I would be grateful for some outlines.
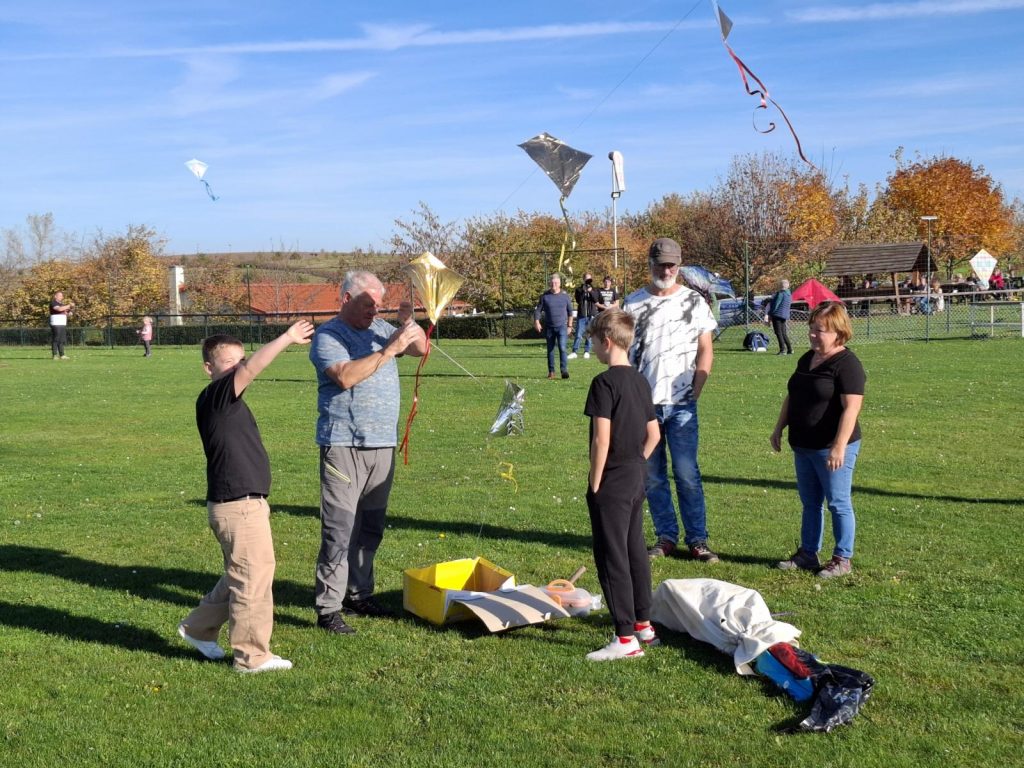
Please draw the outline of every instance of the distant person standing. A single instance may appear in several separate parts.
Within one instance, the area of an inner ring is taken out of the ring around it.
[[[783,279],[777,292],[771,296],[767,303],[767,316],[772,325],[773,329],[778,341],[779,350],[777,355],[792,354],[792,345],[788,333],[788,321],[790,317],[792,299],[789,280]]]
[[[620,298],[618,293],[613,284],[613,280],[611,276],[605,276],[603,283],[603,287],[597,290],[597,301],[595,305],[598,313],[602,312],[610,308],[618,306]]]
[[[144,316],[142,323],[142,327],[136,331],[140,340],[144,347],[144,357],[151,357],[151,344],[153,336],[153,318],[149,316]]]
[[[583,284],[575,290],[576,312],[576,329],[572,352],[567,359],[576,359],[582,339],[584,342],[584,358],[589,360],[592,343],[587,331],[596,314],[597,293],[593,286],[593,276],[589,273],[585,273]]]
[[[555,273],[549,277],[549,289],[541,295],[534,312],[536,332],[545,332],[547,349],[548,379],[554,379],[554,352],[556,345],[559,353],[561,376],[564,380],[569,378],[566,349],[568,333],[572,331],[573,319],[573,310],[572,301],[568,295],[561,290],[561,274]]]
[[[650,284],[626,297],[622,308],[635,318],[635,339],[629,351],[629,360],[647,380],[650,387],[662,438],[647,461],[646,495],[658,541],[647,551],[651,559],[673,554],[679,541],[679,523],[673,503],[668,470],[669,455],[689,557],[707,563],[716,563],[720,558],[707,546],[706,507],[702,481],[697,459],[698,443],[698,400],[711,372],[714,357],[712,334],[717,327],[710,308],[702,295],[677,282],[681,260],[681,249],[677,242],[668,238],[658,238],[649,249]]]
[[[53,359],[69,359],[65,353],[65,347],[67,339],[67,319],[75,305],[73,301],[65,303],[63,291],[56,291],[50,304],[49,322],[51,329],[51,343]]]

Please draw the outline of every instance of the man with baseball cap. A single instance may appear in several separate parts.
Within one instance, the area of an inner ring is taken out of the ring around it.
[[[697,461],[698,433],[697,402],[710,374],[713,360],[712,333],[717,327],[710,308],[701,295],[676,281],[682,258],[679,243],[669,238],[658,238],[649,249],[650,284],[626,297],[622,308],[635,318],[635,340],[629,351],[630,361],[650,383],[662,440],[648,459],[646,492],[657,539],[649,554],[652,559],[673,554],[680,541],[679,521],[674,508],[666,464],[670,456],[688,553],[692,558],[709,563],[718,562],[718,556],[707,547],[706,511],[701,476]]]

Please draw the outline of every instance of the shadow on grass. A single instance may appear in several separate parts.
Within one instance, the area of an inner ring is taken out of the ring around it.
[[[144,599],[153,600],[191,608],[198,604],[200,599],[217,581],[219,574],[180,569],[138,565],[118,565],[92,561],[55,549],[4,544],[0,549],[0,572],[31,572],[63,579],[96,588],[128,593]],[[303,607],[312,611],[314,592],[312,583],[305,585],[290,581],[274,580],[274,605]],[[311,622],[284,615],[275,615],[275,622],[307,627]],[[194,593],[187,596],[183,591]]]
[[[92,617],[75,615],[65,611],[41,606],[24,605],[0,601],[0,625],[31,630],[60,638],[111,645],[134,651],[144,651],[171,658],[184,658],[206,661],[193,650],[177,644],[169,643],[166,637],[151,630],[124,623],[117,624],[101,621]]]
[[[954,503],[1016,505],[1024,504],[1024,499],[1019,499],[992,497],[975,497],[944,494],[930,494],[887,490],[855,484],[853,489],[855,498],[859,494],[887,497],[950,502]],[[797,491],[796,482],[755,478],[729,477],[703,474],[702,479],[706,484],[739,485],[761,488],[772,488]]]
[[[553,547],[570,547],[591,549],[592,537],[554,531],[524,530],[473,522],[438,520],[429,520],[402,515],[389,515],[387,519],[389,524],[398,529],[405,528],[418,530],[442,532],[448,535],[453,533],[486,538],[541,543]]]

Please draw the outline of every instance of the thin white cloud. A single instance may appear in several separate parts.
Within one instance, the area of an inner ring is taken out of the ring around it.
[[[917,2],[875,3],[859,6],[815,7],[787,13],[788,18],[798,22],[828,22],[873,21],[942,16],[971,15],[991,12],[1024,8],[1024,0],[921,0]]]
[[[413,47],[436,47],[562,40],[589,37],[611,37],[619,35],[665,32],[678,28],[707,28],[713,26],[713,20],[703,22],[599,22],[453,31],[438,31],[425,24],[403,25],[362,25],[363,35],[358,37],[264,42],[245,42],[192,46],[108,49],[97,51],[0,55],[0,60],[35,60],[81,58],[89,59],[144,58],[162,58],[205,55],[261,55],[356,51],[390,51]]]
[[[890,84],[867,89],[860,94],[859,98],[931,98],[956,94],[978,92],[984,83],[993,84],[995,80],[977,74],[970,76],[933,77],[904,83]]]

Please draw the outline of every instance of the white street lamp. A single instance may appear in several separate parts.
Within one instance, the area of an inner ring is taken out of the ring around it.
[[[623,157],[621,152],[612,150],[608,156],[612,164],[612,190],[611,194],[612,202],[613,252],[614,268],[618,268],[617,258],[618,254],[617,229],[617,213],[616,204],[617,200],[625,189],[623,162]]]

